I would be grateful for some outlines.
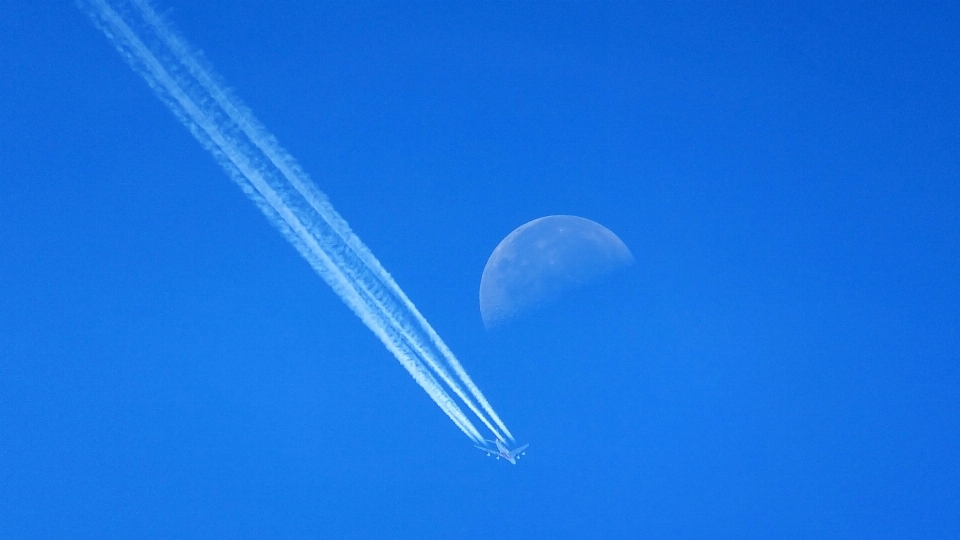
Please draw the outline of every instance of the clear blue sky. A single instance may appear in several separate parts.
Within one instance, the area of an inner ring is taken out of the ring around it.
[[[808,2],[736,4],[548,3],[162,2],[157,5],[299,161],[445,339],[520,441],[532,446],[516,468],[480,455],[220,169],[72,3],[13,0],[0,3],[0,538],[954,538],[960,535],[960,10],[951,4],[863,3],[821,8]],[[501,238],[526,221],[549,214],[583,215],[615,231],[637,258],[631,270],[493,333],[484,331],[476,301],[483,264]]]

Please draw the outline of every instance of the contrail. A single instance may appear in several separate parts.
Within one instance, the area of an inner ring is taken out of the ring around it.
[[[239,100],[229,94],[216,77],[143,0],[128,1],[143,20],[138,26],[129,13],[120,13],[104,0],[85,0],[94,21],[136,71],[143,76],[156,93],[229,174],[340,297],[377,336],[435,402],[467,436],[479,442],[484,439],[433,375],[437,375],[499,439],[501,432],[514,438],[440,337],[377,260],[292,158]],[[459,381],[449,374],[451,368]],[[470,391],[468,396],[459,383]]]
[[[415,344],[417,351],[428,364],[487,426],[498,438],[502,438],[497,429],[492,426],[449,374],[416,328],[411,328],[403,315],[412,316],[422,331],[427,333],[431,343],[499,428],[512,439],[512,435],[489,404],[452,352],[379,262],[313,184],[299,166],[255,118],[251,112],[227,92],[215,79],[210,70],[202,65],[183,40],[167,29],[163,21],[144,0],[131,0],[141,11],[144,18],[180,62],[244,134],[270,161],[299,193],[361,260],[364,266],[361,275],[354,276],[359,280],[376,278],[375,288],[385,287],[391,296],[392,304],[399,300],[402,306],[383,306],[390,314],[399,313],[399,317],[392,318],[406,329],[405,333]]]

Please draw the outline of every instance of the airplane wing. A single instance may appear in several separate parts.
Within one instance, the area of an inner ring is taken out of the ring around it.
[[[510,452],[511,459],[516,457],[525,451],[525,449],[529,447],[529,443],[524,445]]]
[[[477,445],[473,445],[477,448],[488,453],[489,454],[496,454],[497,452],[498,451],[494,450],[484,447]]]

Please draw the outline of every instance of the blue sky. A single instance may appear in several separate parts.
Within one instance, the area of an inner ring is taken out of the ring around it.
[[[163,2],[157,5],[296,158],[452,348],[529,454],[516,468],[481,455],[231,181],[73,4],[13,1],[0,6],[0,536],[7,538],[488,538],[760,538],[946,538],[960,535],[960,181],[960,10],[947,4],[780,4],[404,3]],[[483,265],[501,238],[531,218],[567,213],[595,220],[618,234],[637,259],[631,269],[489,334],[483,328],[476,299]]]

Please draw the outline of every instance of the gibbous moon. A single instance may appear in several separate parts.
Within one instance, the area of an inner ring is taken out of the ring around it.
[[[509,234],[495,249],[487,261],[482,275],[479,294],[481,316],[486,327],[490,328],[528,309],[557,298],[565,291],[632,263],[634,257],[624,243],[611,231],[590,220],[574,216],[556,215],[536,219],[521,226]]]

